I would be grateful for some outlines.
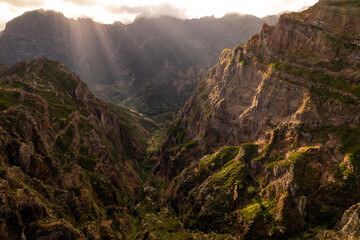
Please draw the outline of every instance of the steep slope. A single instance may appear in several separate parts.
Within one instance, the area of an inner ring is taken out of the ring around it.
[[[198,72],[203,68],[207,69],[216,63],[219,53],[226,47],[233,47],[240,42],[244,42],[253,34],[259,31],[264,22],[274,23],[274,18],[260,19],[253,16],[229,14],[219,19],[211,17],[189,20],[181,20],[170,17],[150,18],[139,17],[132,24],[126,25],[119,23],[108,25],[99,24],[87,19],[74,20],[65,18],[62,14],[50,11],[39,10],[25,13],[21,16],[8,22],[0,38],[0,59],[8,64],[14,64],[21,60],[27,61],[31,59],[43,56],[63,62],[67,66],[76,71],[80,76],[99,97],[117,104],[123,104],[149,116],[154,117],[158,116],[162,119],[170,118],[172,113],[179,110],[190,96],[196,85]]]
[[[80,78],[60,63],[41,58],[27,62],[21,62],[11,67],[2,66],[0,74],[0,227],[0,239],[124,239],[132,230],[125,207],[131,206],[141,191],[141,182],[137,172],[137,160],[143,158],[147,147],[146,140],[150,133],[143,127],[152,128],[152,124],[130,111],[105,103],[94,96]]]
[[[169,131],[162,149],[160,165],[154,170],[169,181],[164,193],[164,201],[170,202],[187,227],[208,232],[224,232],[248,239],[284,238],[309,230],[302,238],[321,238],[321,234],[334,237],[358,235],[356,226],[357,206],[353,206],[340,221],[342,214],[349,208],[360,201],[360,167],[360,6],[358,1],[348,0],[321,0],[316,5],[303,12],[282,15],[275,27],[264,24],[262,31],[251,37],[247,43],[223,51],[217,64],[201,77],[197,89],[180,113],[177,121]],[[334,230],[325,232],[315,229],[319,226]]]

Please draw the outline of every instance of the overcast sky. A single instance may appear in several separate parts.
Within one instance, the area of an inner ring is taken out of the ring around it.
[[[132,22],[137,15],[150,15],[154,16],[163,15],[169,15],[181,18],[198,18],[204,16],[210,16],[221,17],[229,12],[237,12],[247,14],[252,14],[259,17],[278,13],[287,10],[292,11],[296,11],[305,6],[311,6],[319,0],[226,0],[138,0],[0,0],[0,31],[4,28],[6,22],[26,11],[42,8],[47,9],[51,9],[62,12],[65,16],[73,18],[84,17],[89,17],[99,22],[108,23],[112,23],[115,21],[120,21],[124,23]]]

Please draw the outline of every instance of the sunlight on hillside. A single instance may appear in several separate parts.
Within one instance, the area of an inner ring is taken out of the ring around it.
[[[57,0],[58,1],[34,1],[30,2],[14,1],[8,1],[0,1],[0,7],[1,11],[0,18],[0,30],[4,29],[3,21],[8,21],[24,12],[41,8],[55,10],[64,13],[65,16],[71,18],[90,18],[98,22],[109,24],[118,21],[125,23],[131,23],[138,15],[149,16],[169,15],[179,18],[198,18],[208,16],[222,17],[229,12],[236,12],[244,14],[251,14],[260,17],[286,11],[296,11],[306,6],[312,5],[319,0],[306,0],[302,1],[290,0],[277,0],[273,1],[263,0],[255,0],[251,1],[245,0],[240,0],[209,1],[203,0],[193,1],[189,0],[179,1],[160,1],[156,0],[146,1],[139,0],[133,1],[128,1],[124,0],[120,1],[111,0],[103,1],[96,0],[92,1]]]

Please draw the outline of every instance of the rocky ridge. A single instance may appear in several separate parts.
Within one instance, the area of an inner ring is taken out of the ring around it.
[[[126,25],[119,23],[108,25],[96,23],[89,19],[67,19],[62,14],[51,11],[37,10],[26,13],[8,22],[0,37],[0,59],[7,64],[14,64],[21,60],[27,61],[44,56],[61,62],[75,71],[88,85],[96,95],[115,104],[121,104],[136,110],[146,115],[160,120],[169,119],[173,113],[179,110],[190,96],[196,86],[197,75],[202,68],[207,69],[216,63],[219,53],[226,47],[232,47],[240,42],[244,42],[253,34],[259,31],[264,22],[275,23],[277,17],[262,19],[251,16],[235,14],[229,14],[219,19],[212,17],[188,20],[182,20],[170,17],[149,18],[139,17],[132,24]]]
[[[0,239],[124,239],[132,230],[127,210],[141,194],[141,181],[138,174],[138,160],[145,156],[150,129],[155,128],[152,123],[137,114],[101,101],[92,94],[76,74],[61,64],[44,58],[40,58],[29,62],[22,62],[10,67],[2,66],[0,74]]]
[[[360,200],[359,190],[360,136],[360,47],[359,39],[360,6],[357,0],[323,0],[303,12],[283,14],[275,27],[264,24],[261,32],[251,37],[247,43],[223,51],[217,64],[201,76],[197,89],[181,111],[177,121],[169,131],[161,151],[161,160],[155,171],[169,181],[164,191],[163,201],[170,203],[187,228],[210,232],[231,233],[241,239],[286,238],[295,237],[320,239],[324,237],[341,238],[358,236],[357,223],[356,205]]]

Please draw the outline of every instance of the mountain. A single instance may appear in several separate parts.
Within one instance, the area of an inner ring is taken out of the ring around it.
[[[146,155],[147,140],[154,127],[153,123],[130,111],[104,102],[93,95],[79,77],[62,64],[42,58],[26,62],[21,62],[11,67],[0,65],[0,220],[0,239],[122,239],[129,234],[131,228],[126,210],[128,206],[132,206],[141,193],[142,185],[138,172],[138,161]]]
[[[206,232],[229,233],[240,239],[354,239],[359,236],[360,166],[360,1],[348,0],[320,0],[317,4],[303,12],[283,14],[275,26],[264,25],[260,33],[254,35],[244,44],[223,51],[217,64],[208,71],[201,74],[199,83],[194,93],[181,110],[177,119],[168,132],[161,150],[161,159],[154,172],[168,181],[163,193],[163,201],[169,203],[187,228]]]
[[[218,56],[225,47],[233,47],[237,44],[245,41],[253,34],[259,31],[263,23],[275,24],[277,17],[262,19],[250,15],[228,14],[221,18],[207,17],[198,19],[182,20],[171,17],[165,17],[152,18],[138,17],[132,24],[126,25],[118,22],[111,25],[107,25],[96,23],[89,19],[74,20],[65,18],[60,12],[38,10],[28,12],[8,22],[0,37],[0,60],[10,65],[22,60],[26,61],[44,56],[61,62],[78,73],[96,95],[115,104],[120,104],[134,109],[155,119],[171,119],[171,115],[179,110],[190,96],[197,83],[197,76],[201,69],[207,69],[216,63]]]

